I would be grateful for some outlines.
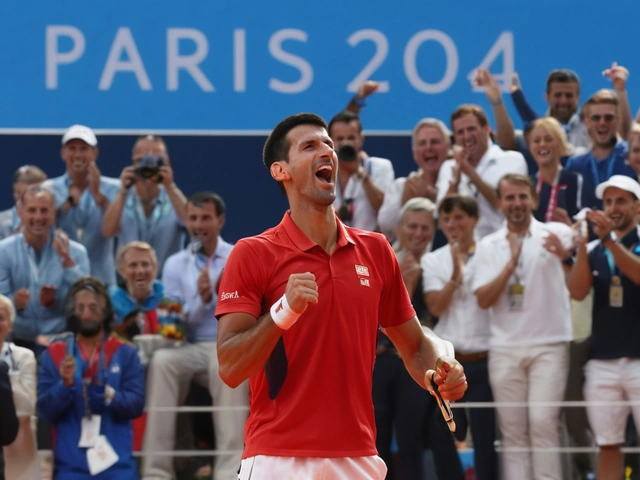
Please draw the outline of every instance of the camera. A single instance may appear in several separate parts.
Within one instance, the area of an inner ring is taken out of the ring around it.
[[[341,144],[337,150],[337,154],[339,161],[350,162],[354,162],[357,158],[357,152],[355,147],[349,144]]]
[[[147,154],[140,159],[135,166],[135,172],[138,177],[150,180],[156,183],[162,183],[162,177],[159,172],[161,166],[165,166],[165,162],[162,157],[157,155]]]

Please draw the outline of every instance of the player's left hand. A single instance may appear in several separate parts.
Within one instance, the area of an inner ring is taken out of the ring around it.
[[[458,361],[450,357],[444,356],[438,358],[434,376],[434,370],[428,370],[425,375],[425,385],[429,386],[432,375],[435,382],[438,386],[438,390],[444,400],[451,401],[459,400],[464,394],[468,387],[463,367]]]

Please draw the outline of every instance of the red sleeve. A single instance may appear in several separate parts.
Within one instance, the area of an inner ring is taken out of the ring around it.
[[[381,263],[385,280],[379,308],[379,323],[383,328],[399,326],[414,317],[416,314],[407,291],[405,285],[394,251],[388,242],[384,241],[380,253]]]
[[[266,278],[263,271],[263,264],[266,259],[261,257],[247,239],[238,242],[232,250],[226,264],[220,285],[218,302],[216,310],[216,316],[219,320],[221,316],[230,313],[248,313],[257,319],[263,314],[262,302],[263,294],[266,283]]]

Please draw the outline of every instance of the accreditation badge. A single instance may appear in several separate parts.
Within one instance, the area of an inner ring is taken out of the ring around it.
[[[609,294],[609,301],[610,307],[617,308],[623,307],[623,289],[621,279],[619,275],[614,275],[611,279]]]
[[[523,306],[524,294],[524,286],[520,283],[516,283],[509,286],[509,304],[510,310],[515,311],[522,310]]]

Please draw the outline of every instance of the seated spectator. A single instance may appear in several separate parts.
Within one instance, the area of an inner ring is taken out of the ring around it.
[[[479,207],[479,219],[476,229],[476,236],[482,237],[495,231],[501,227],[504,217],[499,210],[499,204],[495,189],[500,179],[507,173],[527,174],[527,166],[521,153],[503,150],[491,142],[491,130],[485,112],[477,105],[462,105],[451,114],[451,128],[458,148],[454,149],[454,159],[445,161],[439,171],[437,183],[437,196],[438,204],[449,194],[458,193],[475,197]]]
[[[474,232],[478,217],[478,204],[473,197],[454,195],[444,198],[439,207],[439,224],[448,240],[448,244],[423,256],[421,260],[424,300],[431,313],[440,318],[433,331],[443,339],[451,342],[455,348],[456,359],[463,365],[469,386],[462,400],[466,402],[494,402],[488,375],[488,356],[490,332],[490,314],[480,307],[475,296],[470,294],[477,268],[476,243]],[[496,438],[494,409],[470,408],[469,413],[473,443],[476,480],[494,480],[498,478],[498,463],[494,443]],[[457,427],[456,435],[464,438],[467,431],[467,416],[463,409],[456,409],[455,416]]]
[[[115,314],[115,322],[114,331],[120,336],[130,341],[138,334],[155,334],[160,332],[161,326],[158,309],[164,297],[164,287],[157,279],[157,262],[154,250],[147,242],[133,241],[120,248],[116,257],[116,263],[118,272],[124,280],[125,288],[114,286],[108,287]]]
[[[12,325],[15,318],[15,310],[10,298],[0,294],[0,363],[5,363],[9,368],[9,376],[16,413],[19,423],[19,431],[14,441],[8,445],[4,446],[5,467],[4,472],[6,478],[13,480],[32,480],[40,478],[40,472],[35,437],[36,371],[36,360],[33,352],[6,341],[7,336],[11,331]],[[0,416],[7,414],[3,410]]]
[[[560,402],[564,397],[568,368],[569,342],[572,338],[570,302],[562,262],[571,255],[573,244],[571,228],[563,223],[539,223],[531,214],[537,198],[535,188],[529,176],[508,174],[498,184],[500,204],[506,218],[506,225],[494,233],[483,238],[478,244],[475,255],[476,268],[471,290],[476,295],[479,307],[490,310],[491,332],[489,343],[489,377],[494,398],[498,404],[510,402]],[[520,407],[498,406],[497,411],[502,447],[513,450],[502,453],[503,478],[523,480],[543,478],[553,480],[562,480],[559,433],[560,407]],[[512,451],[532,447],[543,451]]]
[[[561,160],[566,151],[566,143],[564,133],[558,121],[551,117],[543,117],[533,121],[528,136],[529,149],[538,167],[536,186],[538,201],[534,216],[538,221],[545,222],[551,221],[565,223],[569,225],[573,223],[572,217],[581,210],[581,201],[583,180],[579,173],[562,169]]]
[[[179,250],[182,233],[181,226],[184,222],[186,199],[175,183],[172,169],[164,140],[158,136],[149,135],[138,138],[134,146],[132,157],[133,165],[125,167],[120,176],[121,187],[114,201],[110,204],[105,213],[102,228],[102,235],[107,238],[117,236],[119,246],[136,240],[146,242],[151,245],[158,260],[157,272],[161,271],[165,261],[168,257]]]
[[[38,167],[31,165],[24,165],[15,172],[13,178],[13,196],[15,205],[11,208],[0,212],[0,240],[17,232],[22,224],[17,210],[17,204],[23,193],[26,188],[32,185],[39,185],[47,179],[46,174]]]
[[[636,174],[636,179],[640,181],[640,123],[634,123],[631,129],[629,138],[628,159],[628,163],[635,172]]]
[[[384,193],[394,179],[393,165],[389,159],[360,155],[364,139],[362,132],[362,125],[358,116],[347,111],[338,114],[332,119],[328,126],[328,132],[333,141],[339,159],[337,191],[334,206],[339,218],[348,225],[357,228],[373,231],[378,230],[378,223],[377,216],[384,199]]]
[[[175,348],[163,348],[155,351],[148,368],[148,382],[147,425],[144,446],[145,458],[143,468],[145,479],[174,478],[173,458],[153,453],[171,450],[174,444],[176,425],[176,415],[155,410],[161,407],[176,407],[184,400],[189,382],[195,380],[207,386],[215,407],[244,407],[248,405],[248,381],[233,389],[224,384],[219,376],[216,339],[217,335],[217,322],[214,314],[218,300],[217,284],[230,252],[233,246],[222,239],[220,233],[225,221],[225,204],[219,196],[210,192],[199,192],[188,199],[186,226],[194,242],[187,248],[169,257],[163,270],[162,279],[166,294],[177,299],[183,304],[186,317],[187,342]],[[240,465],[244,439],[244,426],[249,410],[240,410],[213,411],[213,423],[217,449],[225,453],[216,456],[214,467],[214,479],[235,479]]]
[[[604,89],[594,94],[585,104],[583,111],[586,126],[593,145],[592,149],[586,154],[573,156],[567,162],[566,167],[567,171],[574,171],[581,174],[584,180],[582,192],[582,206],[597,209],[602,208],[602,201],[595,197],[595,187],[615,175],[626,175],[636,179],[635,171],[626,163],[628,150],[627,142],[618,138],[617,134],[620,117],[620,104],[615,92]]]
[[[114,260],[115,239],[105,238],[102,234],[102,225],[104,212],[115,198],[120,186],[118,179],[101,176],[97,164],[97,160],[99,153],[96,136],[90,128],[82,125],[72,125],[65,133],[62,138],[61,156],[66,165],[66,174],[46,181],[44,185],[54,192],[58,211],[57,226],[64,230],[70,239],[82,244],[86,248],[90,262],[91,274],[108,285],[116,284]]]
[[[36,185],[27,188],[19,201],[18,210],[23,225],[22,232],[11,236],[0,241],[0,294],[11,297],[17,311],[16,321],[13,326],[13,339],[15,344],[31,349],[37,355],[49,345],[49,336],[65,331],[64,300],[71,285],[80,277],[89,273],[89,262],[85,248],[78,243],[69,240],[64,233],[53,229],[56,214],[53,194],[42,186]]]
[[[388,479],[420,480],[424,478],[423,454],[425,448],[423,434],[430,440],[437,439],[429,442],[434,454],[434,461],[439,478],[455,480],[464,478],[453,437],[450,433],[434,398],[415,382],[406,369],[397,349],[384,333],[380,331],[373,376],[373,399],[377,433],[376,446],[381,457],[389,468]],[[435,230],[433,214],[435,207],[430,200],[423,198],[412,198],[402,207],[398,229],[398,248],[396,252],[405,285],[412,299],[412,304],[420,321],[424,323],[433,324],[422,296],[422,271],[420,267],[420,259],[429,249]],[[391,444],[394,431],[398,445],[401,473],[396,471],[391,456]]]
[[[136,349],[109,335],[113,315],[110,301],[105,286],[94,277],[83,277],[71,287],[67,301],[68,311],[77,318],[79,329],[76,336],[51,344],[41,358],[38,382],[38,412],[55,427],[54,466],[55,478],[65,479],[98,478],[109,480],[138,478],[132,452],[133,441],[131,420],[141,415],[144,407],[144,371],[140,363]]]
[[[572,297],[581,300],[594,288],[590,358],[585,369],[586,382],[583,390],[586,400],[594,403],[586,406],[591,427],[600,450],[596,475],[597,480],[618,480],[624,477],[623,455],[621,447],[625,440],[625,428],[629,414],[633,413],[636,426],[640,431],[640,406],[614,405],[601,406],[596,402],[640,402],[640,323],[637,318],[640,307],[640,253],[637,215],[640,205],[640,187],[636,180],[620,175],[615,175],[598,186],[595,195],[604,202],[604,211],[590,211],[586,217],[594,226],[594,231],[598,239],[588,243],[585,235],[581,237],[575,262],[570,275],[569,286]]]
[[[411,172],[408,177],[400,177],[395,179],[385,192],[383,203],[378,213],[378,222],[382,233],[393,243],[396,237],[396,232],[399,221],[401,208],[410,198],[423,197],[435,202],[436,198],[436,182],[440,166],[448,157],[451,144],[450,131],[441,120],[430,118],[424,118],[418,122],[413,131],[412,140],[413,159],[418,167],[417,171]]]

